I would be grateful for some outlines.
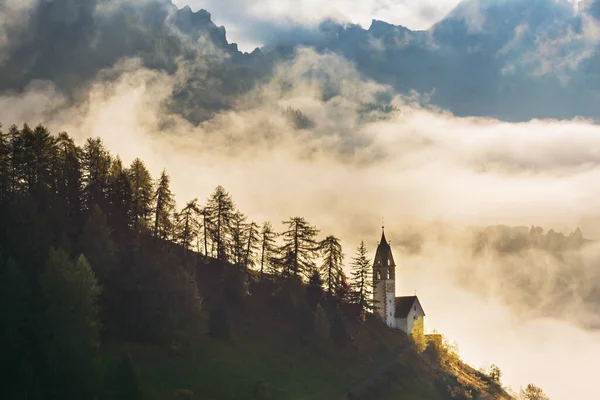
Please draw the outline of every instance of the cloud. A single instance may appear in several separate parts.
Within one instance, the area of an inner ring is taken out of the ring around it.
[[[196,10],[202,8],[211,12],[216,23],[227,27],[230,41],[237,42],[243,50],[250,51],[267,43],[282,32],[297,32],[299,27],[313,28],[326,19],[331,18],[338,21],[356,23],[368,28],[373,18],[419,30],[427,29],[440,19],[459,3],[459,0],[422,0],[417,3],[409,0],[380,0],[358,1],[336,0],[325,3],[315,0],[294,1],[290,0],[261,0],[257,1],[237,0],[173,0],[178,7],[189,5]]]
[[[124,60],[100,74],[83,100],[72,107],[51,84],[37,82],[22,94],[6,93],[0,95],[0,120],[6,124],[44,121],[55,133],[66,129],[80,144],[89,136],[101,136],[110,150],[129,164],[136,156],[144,159],[155,177],[165,167],[172,177],[172,188],[180,204],[190,199],[206,197],[219,184],[229,189],[240,209],[256,221],[271,220],[278,229],[280,220],[300,214],[320,228],[323,235],[339,235],[349,256],[360,240],[365,240],[372,253],[379,238],[379,222],[384,215],[398,266],[398,294],[412,294],[416,288],[427,313],[427,326],[439,330],[458,342],[463,356],[477,367],[496,362],[504,371],[505,382],[517,389],[531,381],[543,387],[553,399],[597,398],[600,394],[587,373],[598,368],[597,360],[591,356],[600,346],[599,332],[587,329],[586,319],[599,317],[586,298],[586,287],[574,291],[563,311],[549,314],[535,308],[532,313],[523,301],[524,292],[504,271],[525,271],[523,280],[545,283],[535,293],[545,302],[558,301],[544,285],[558,275],[561,264],[548,259],[546,253],[536,250],[503,258],[491,251],[475,258],[470,227],[501,223],[509,225],[539,225],[569,232],[591,216],[598,216],[596,201],[600,194],[600,127],[586,120],[561,121],[539,120],[515,124],[480,118],[459,118],[425,104],[417,97],[396,96],[388,87],[364,79],[347,60],[302,48],[295,58],[276,67],[272,78],[236,100],[232,108],[197,126],[169,111],[170,94],[195,71],[184,66],[173,76],[143,68],[139,60]],[[576,255],[585,260],[574,282],[592,282],[599,252],[592,248]],[[300,129],[286,111],[299,110],[311,123]],[[384,97],[391,109],[371,107]],[[549,356],[555,369],[548,369]]]
[[[37,0],[0,0],[0,66],[7,56],[7,52],[10,50],[11,42],[16,37],[18,37],[24,33],[30,12],[37,3]]]

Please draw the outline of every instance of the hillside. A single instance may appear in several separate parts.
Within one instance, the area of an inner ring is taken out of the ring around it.
[[[268,295],[268,287],[257,282],[249,286],[249,294],[239,306],[231,309],[230,319],[234,334],[230,341],[214,339],[209,335],[203,335],[187,349],[178,350],[163,346],[126,342],[110,342],[105,345],[106,359],[118,359],[122,353],[129,353],[139,373],[142,386],[149,399],[167,399],[178,389],[191,390],[197,399],[237,399],[250,398],[293,399],[432,399],[508,399],[512,398],[486,376],[453,358],[446,364],[423,356],[417,353],[403,332],[391,330],[370,315],[364,323],[347,320],[349,343],[340,347],[332,338],[313,338],[312,334],[299,336],[299,320],[303,319],[302,300],[294,307],[283,307],[278,296]],[[218,276],[224,276],[223,266],[212,260],[198,266],[198,279],[201,293],[210,293],[205,300],[209,306],[227,285]],[[268,394],[263,397],[254,394],[258,387],[265,387]],[[333,313],[333,305],[325,306],[329,313]]]

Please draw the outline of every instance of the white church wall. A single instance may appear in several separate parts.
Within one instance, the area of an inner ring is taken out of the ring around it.
[[[414,324],[419,317],[424,317],[424,313],[418,301],[415,301],[408,315],[407,320],[407,332],[412,332],[412,330],[414,326]]]

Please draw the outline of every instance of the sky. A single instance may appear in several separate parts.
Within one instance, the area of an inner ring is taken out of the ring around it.
[[[202,8],[210,12],[215,23],[226,27],[229,41],[238,43],[242,51],[250,51],[263,45],[273,33],[290,27],[296,24],[306,26],[315,26],[325,18],[332,18],[345,22],[360,23],[365,29],[370,26],[372,18],[418,30],[427,29],[442,18],[460,2],[460,0],[334,0],[327,1],[311,0],[173,0],[179,8],[188,5],[195,11]]]
[[[321,231],[321,238],[332,233],[341,238],[348,259],[362,239],[373,255],[380,233],[381,217],[385,217],[386,235],[391,240],[398,271],[397,295],[412,295],[416,289],[426,313],[427,330],[436,329],[458,344],[461,355],[476,368],[497,364],[504,371],[504,383],[516,390],[530,382],[540,386],[555,400],[600,398],[594,375],[600,368],[600,331],[588,329],[589,322],[600,317],[585,304],[579,287],[564,301],[564,313],[545,316],[520,311],[523,306],[510,300],[519,294],[496,266],[509,262],[529,280],[543,287],[558,274],[560,265],[537,251],[507,260],[489,254],[485,259],[473,259],[470,227],[500,224],[515,226],[537,225],[568,234],[580,226],[586,237],[600,239],[600,126],[585,120],[536,120],[514,124],[487,118],[459,118],[446,111],[427,106],[410,96],[394,95],[392,102],[398,111],[389,115],[372,111],[368,119],[358,114],[382,92],[391,89],[363,78],[350,63],[336,55],[322,55],[303,48],[294,59],[279,64],[272,77],[235,101],[234,107],[197,126],[170,112],[165,105],[175,86],[185,81],[186,67],[173,76],[145,69],[136,59],[125,59],[109,68],[111,80],[96,79],[84,101],[74,105],[50,82],[32,82],[23,93],[0,93],[0,120],[3,125],[44,122],[55,133],[65,130],[81,144],[86,138],[100,136],[108,148],[128,165],[136,156],[144,160],[155,177],[165,168],[172,178],[172,189],[180,205],[197,196],[202,203],[218,184],[226,187],[241,210],[256,222],[271,221],[278,230],[283,220],[296,215],[304,216]],[[227,26],[230,39],[261,43],[280,21],[313,24],[328,15],[367,25],[373,17],[417,29],[428,27],[455,5],[455,1],[345,2],[275,1],[241,2],[231,1],[194,2],[194,8],[208,8],[217,24]],[[578,282],[600,281],[600,248],[594,247],[575,255],[584,261]],[[296,130],[280,110],[289,107],[299,109],[315,123],[310,129]],[[324,101],[322,82],[314,77],[324,75],[340,94]],[[415,236],[420,238],[417,252],[408,251],[398,243]],[[551,289],[541,291],[545,303],[556,300]],[[457,277],[469,266],[470,279],[462,283]],[[0,42],[11,39],[0,34]]]

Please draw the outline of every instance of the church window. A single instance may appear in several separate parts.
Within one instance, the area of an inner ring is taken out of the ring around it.
[[[414,309],[414,311],[417,311],[417,308],[415,304]]]
[[[378,280],[382,279],[381,278],[381,272],[379,271],[377,271],[376,275]]]

